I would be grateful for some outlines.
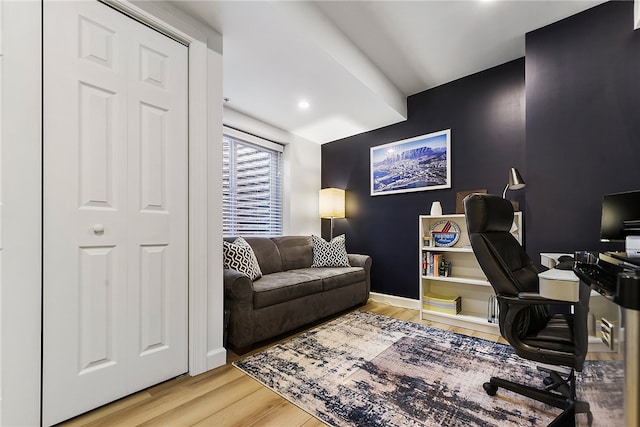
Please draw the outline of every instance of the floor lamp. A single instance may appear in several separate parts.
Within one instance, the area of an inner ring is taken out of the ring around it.
[[[319,191],[319,213],[321,218],[325,219],[327,218],[331,220],[330,242],[333,238],[333,222],[334,218],[345,218],[345,190],[337,188],[326,188]]]

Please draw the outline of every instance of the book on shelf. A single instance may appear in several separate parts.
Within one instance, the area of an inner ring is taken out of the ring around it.
[[[425,310],[429,310],[451,314],[458,314],[461,310],[461,298],[458,296],[446,296],[428,292],[423,295],[423,307]]]
[[[428,252],[424,251],[422,253],[422,274],[423,276],[427,276],[428,268]]]
[[[436,306],[429,304],[423,304],[423,309],[426,310],[455,315],[459,314],[461,310],[457,307],[444,307]]]
[[[457,296],[451,296],[443,295],[431,292],[425,292],[424,295],[424,300],[429,299],[427,300],[443,303],[450,303],[454,302],[461,297]]]
[[[436,253],[428,251],[422,251],[422,272],[423,276],[438,277],[440,276],[439,268],[445,260],[444,254],[440,253]]]

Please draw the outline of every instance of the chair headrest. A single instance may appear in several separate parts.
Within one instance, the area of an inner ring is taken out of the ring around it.
[[[495,195],[481,194],[471,194],[464,199],[464,205],[469,233],[498,232],[509,232],[512,226],[514,217],[513,207],[511,202]]]

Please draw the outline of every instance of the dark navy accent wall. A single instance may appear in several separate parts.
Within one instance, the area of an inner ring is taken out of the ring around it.
[[[322,187],[345,187],[347,194],[346,219],[334,220],[334,236],[346,232],[348,252],[371,254],[373,259],[372,272],[372,291],[417,299],[419,270],[418,239],[418,215],[429,214],[431,203],[436,200],[441,202],[444,213],[455,213],[456,191],[485,189],[493,193],[501,193],[507,181],[509,167],[518,167],[526,180],[524,119],[525,115],[524,60],[520,59],[503,65],[412,96],[408,98],[408,121],[323,145],[322,150]],[[452,159],[452,189],[386,195],[370,196],[370,147],[451,128]],[[509,194],[522,203],[525,196],[518,191]],[[328,222],[323,223],[323,236],[329,237]]]
[[[633,2],[615,0],[526,35],[526,136],[527,176],[526,198],[527,252],[534,255],[541,251],[572,251],[576,249],[621,250],[621,244],[599,244],[599,233],[602,195],[606,193],[640,189],[640,30],[633,31]]]

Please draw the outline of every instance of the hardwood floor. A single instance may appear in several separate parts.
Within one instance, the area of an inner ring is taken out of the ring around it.
[[[183,376],[142,391],[61,424],[68,427],[82,426],[220,426],[276,426],[291,427],[302,426],[307,427],[324,426],[325,424],[297,407],[232,366],[232,362],[240,357],[229,351],[226,365],[195,377]],[[423,324],[506,344],[502,337],[422,320],[418,311],[374,302],[370,302],[361,309],[399,319]],[[610,359],[616,356],[610,353],[589,353],[589,359]],[[252,350],[259,351],[279,341]]]

